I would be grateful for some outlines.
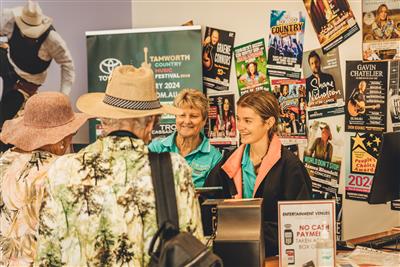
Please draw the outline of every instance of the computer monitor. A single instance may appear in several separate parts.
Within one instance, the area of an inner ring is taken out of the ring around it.
[[[369,196],[368,203],[373,204],[382,204],[393,200],[400,199],[400,132],[383,133],[383,139],[376,167],[371,190]]]

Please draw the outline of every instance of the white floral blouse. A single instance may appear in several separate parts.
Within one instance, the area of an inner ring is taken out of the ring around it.
[[[40,213],[38,248],[35,264],[43,266],[147,266],[149,262],[148,250],[150,241],[157,230],[155,203],[147,148],[141,140],[129,137],[108,136],[98,140],[78,153],[61,157],[53,164],[48,173],[49,179],[47,195]],[[178,209],[180,229],[191,232],[204,242],[198,201],[195,195],[191,177],[191,170],[183,158],[176,153],[171,155]]]
[[[46,172],[49,166],[58,157],[47,152],[21,153],[9,150],[0,157],[0,266],[28,266],[33,262],[35,255],[37,227],[38,227],[38,215],[43,196],[44,181],[46,180]]]

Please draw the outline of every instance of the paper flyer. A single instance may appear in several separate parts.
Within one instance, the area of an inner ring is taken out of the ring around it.
[[[309,111],[307,112],[308,128],[308,144],[304,152],[304,164],[312,180],[313,189],[322,192],[328,192],[332,194],[337,194],[338,192],[341,165],[344,154],[344,114],[343,116],[344,107],[338,107]]]
[[[300,12],[293,12],[281,10],[272,10],[270,17],[270,26],[268,52],[268,72],[269,76],[284,77],[295,79],[299,79],[301,74],[301,68],[303,52],[303,48],[305,24],[305,16]]]
[[[341,72],[339,54],[339,50],[335,48],[325,54],[323,54],[321,49],[318,49],[304,52],[303,59],[303,70],[306,81],[307,101],[309,109],[322,108],[337,106],[344,106],[344,94],[343,90]]]
[[[353,13],[347,0],[303,0],[305,7],[310,18],[322,48],[322,51],[325,53],[338,46],[360,30]]]
[[[202,57],[203,79],[203,87],[205,93],[210,89],[221,91],[229,89],[229,82],[233,49],[235,34],[234,32],[213,28],[206,26],[204,41],[203,39]]]
[[[235,59],[236,67],[236,75],[238,84],[239,96],[249,92],[260,90],[265,90],[269,91],[270,87],[269,81],[269,77],[267,75],[267,61],[265,47],[264,38],[257,40],[244,44],[234,48]]]
[[[379,61],[400,60],[400,1],[396,0],[362,0],[362,39],[363,43],[362,48],[363,61]]]
[[[387,62],[372,62],[352,61],[346,61],[346,116],[345,123],[346,131],[351,132],[375,132],[377,133],[386,131],[387,93],[387,84],[388,66]]]
[[[374,174],[377,161],[379,155],[379,151],[382,140],[382,134],[364,133],[357,132],[357,133],[350,133],[346,145],[349,151],[348,155],[350,159],[346,162],[345,189],[346,193],[345,195],[346,199],[365,201],[368,201],[368,195],[371,189]]]
[[[278,100],[280,111],[280,115],[278,123],[278,132],[281,139],[306,139],[306,106],[307,108],[305,93],[305,80],[276,79],[272,79],[271,82],[274,94]]]
[[[400,61],[393,61],[389,63],[389,79],[388,102],[388,106],[392,122],[394,132],[399,131],[400,131]]]
[[[236,119],[235,108],[235,101],[234,94],[230,93],[229,94],[209,95],[209,108],[208,121],[205,128],[205,132],[207,136],[210,140],[210,143],[220,145],[236,145],[237,143]]]

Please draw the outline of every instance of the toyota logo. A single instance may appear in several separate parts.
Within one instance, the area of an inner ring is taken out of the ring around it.
[[[99,66],[100,71],[105,74],[107,75],[111,74],[112,70],[116,67],[122,65],[121,61],[117,60],[119,59],[111,58],[107,58],[107,59],[102,60]]]

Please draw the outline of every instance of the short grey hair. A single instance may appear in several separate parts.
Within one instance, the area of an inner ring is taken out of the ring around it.
[[[106,127],[117,128],[118,128],[125,124],[131,125],[135,128],[139,128],[141,129],[145,128],[147,124],[151,121],[152,117],[152,115],[148,116],[136,118],[117,119],[109,118],[100,118],[102,125]]]

